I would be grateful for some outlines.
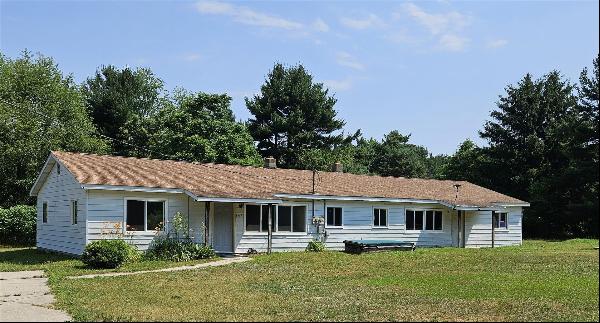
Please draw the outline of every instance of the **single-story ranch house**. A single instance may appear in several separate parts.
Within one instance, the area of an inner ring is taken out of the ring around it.
[[[189,223],[191,238],[200,243],[207,243],[222,253],[245,253],[252,250],[260,252],[272,251],[304,250],[311,240],[322,239],[328,248],[341,249],[345,240],[401,240],[421,246],[486,247],[522,244],[522,210],[528,203],[464,181],[456,181],[355,175],[341,172],[341,164],[336,164],[332,172],[314,172],[307,170],[277,169],[273,158],[266,158],[264,168],[110,156],[55,151],[51,153],[29,194],[37,197],[37,247],[80,255],[87,243],[114,235],[127,239],[141,250],[145,249],[157,235],[172,231],[174,215],[178,214]]]

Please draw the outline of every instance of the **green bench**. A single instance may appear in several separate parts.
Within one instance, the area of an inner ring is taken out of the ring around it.
[[[359,254],[365,252],[377,251],[394,250],[407,250],[414,251],[417,245],[413,242],[409,242],[394,240],[344,240],[345,252],[353,254]]]

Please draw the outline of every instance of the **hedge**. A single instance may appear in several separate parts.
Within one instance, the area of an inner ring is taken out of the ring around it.
[[[0,208],[0,244],[5,245],[13,245],[18,246],[31,245],[35,245],[36,239],[36,209],[34,206],[22,205],[18,205],[8,208],[9,209]]]

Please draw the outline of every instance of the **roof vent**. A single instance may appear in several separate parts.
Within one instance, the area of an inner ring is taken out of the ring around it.
[[[341,172],[339,173],[343,172],[343,167],[342,163],[338,162],[337,162],[332,165],[332,171],[335,172]]]
[[[277,160],[273,157],[268,157],[264,159],[264,167],[266,168],[273,169],[277,168],[276,161]]]

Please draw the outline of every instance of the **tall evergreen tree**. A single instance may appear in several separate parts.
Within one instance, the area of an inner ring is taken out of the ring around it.
[[[148,139],[147,121],[168,103],[162,80],[157,77],[148,69],[132,69],[127,67],[122,70],[111,65],[100,67],[93,77],[87,79],[82,88],[86,99],[88,110],[101,134],[112,139],[111,144],[112,153],[119,155],[142,156],[152,156],[149,152],[143,148]]]
[[[261,87],[261,92],[250,99],[246,97],[246,105],[253,116],[248,122],[250,132],[258,145],[259,152],[265,157],[271,156],[276,157],[280,166],[286,168],[299,167],[299,155],[303,151],[309,149],[332,149],[339,145],[350,142],[357,136],[347,137],[340,131],[346,123],[337,117],[337,113],[334,107],[336,100],[321,83],[315,83],[312,76],[305,69],[302,65],[287,67],[278,62],[269,73],[265,82]]]
[[[426,178],[428,175],[428,158],[429,154],[426,148],[408,143],[410,135],[405,136],[395,130],[387,134],[379,146],[377,147],[376,154],[372,167],[373,172],[385,176],[408,177],[413,177]]]
[[[570,206],[579,199],[581,189],[578,181],[573,177],[572,166],[574,157],[571,150],[573,139],[573,129],[577,122],[578,99],[574,94],[574,85],[564,80],[558,72],[554,71],[535,81],[529,74],[515,86],[507,86],[505,96],[500,97],[497,110],[492,112],[493,121],[488,121],[480,133],[483,138],[488,140],[489,146],[483,151],[490,164],[485,167],[492,184],[492,188],[531,202],[532,206],[527,210],[524,222],[525,230],[529,235],[556,237],[575,236],[585,234],[581,229],[587,221],[572,212]]]

